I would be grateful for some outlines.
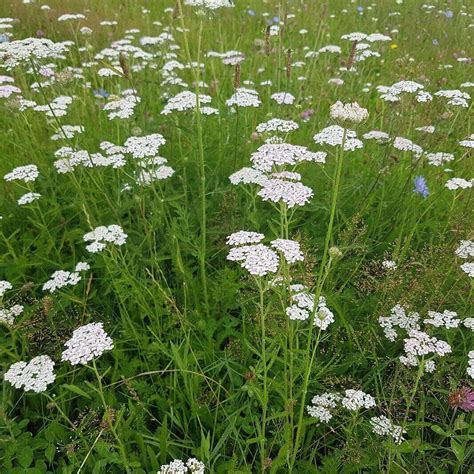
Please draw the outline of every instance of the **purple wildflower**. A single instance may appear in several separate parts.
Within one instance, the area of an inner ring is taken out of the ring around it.
[[[307,121],[314,115],[314,111],[311,107],[310,109],[304,110],[301,114],[301,118],[303,121]]]
[[[427,185],[426,180],[423,176],[418,176],[414,178],[414,187],[413,192],[417,193],[421,195],[425,198],[429,196],[429,190]]]
[[[458,408],[462,409],[466,411],[474,411],[474,391],[467,387],[463,387],[453,392],[449,395],[448,400],[449,405],[453,408]]]
[[[109,93],[104,89],[103,88],[99,88],[99,89],[93,91],[95,97],[100,97],[105,98],[109,97]]]

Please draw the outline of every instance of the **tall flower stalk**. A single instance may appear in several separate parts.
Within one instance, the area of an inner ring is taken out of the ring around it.
[[[202,119],[200,107],[200,64],[201,42],[203,26],[203,22],[200,18],[198,41],[197,64],[196,68],[192,67],[192,61],[186,27],[185,26],[182,4],[182,0],[177,0],[177,7],[183,35],[184,46],[187,60],[193,72],[196,98],[195,116],[198,147],[199,198],[200,202],[200,236],[199,259],[200,273],[205,309],[207,315],[209,315],[209,307],[207,281],[206,257],[207,251],[207,214],[206,191],[206,180],[203,135]]]
[[[330,217],[326,235],[323,255],[316,284],[315,297],[315,301],[319,301],[324,283],[326,277],[329,273],[332,260],[329,256],[329,246],[332,240],[333,228],[341,182],[342,168],[347,131],[344,127],[341,147],[336,154],[336,164],[334,178],[334,184],[331,203]],[[304,412],[310,377],[312,368],[316,355],[320,340],[321,330],[317,331],[316,341],[312,350],[311,350],[314,337],[314,321],[317,311],[317,305],[312,312],[309,326],[307,342],[305,352],[305,370],[303,382],[303,389],[295,439],[293,446],[293,451],[289,466],[290,472],[292,472],[301,440],[303,425]]]

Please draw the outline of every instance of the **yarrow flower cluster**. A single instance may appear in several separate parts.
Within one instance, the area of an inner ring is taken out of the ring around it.
[[[397,305],[391,309],[391,316],[379,318],[379,322],[384,331],[386,337],[393,342],[398,338],[398,334],[395,328],[403,329],[406,333],[404,340],[404,354],[399,357],[400,362],[405,365],[411,367],[418,367],[423,360],[423,368],[425,372],[430,373],[436,369],[435,361],[430,357],[435,356],[443,357],[452,352],[451,346],[446,342],[430,335],[421,329],[420,322],[420,317],[418,313],[407,313],[401,305]],[[428,317],[423,319],[423,323],[428,328],[443,328],[447,330],[452,329],[459,328],[461,324],[470,329],[474,326],[474,318],[459,319],[456,312],[446,310],[442,312],[428,311]]]
[[[432,354],[437,354],[441,356],[444,356],[446,352],[451,352],[451,349],[448,344],[449,350],[445,351],[443,350],[445,342],[443,341],[439,341],[435,338],[430,338],[425,332],[413,330],[409,334],[409,338],[405,339],[405,355],[402,355],[398,358],[403,365],[411,367],[416,367],[420,365],[420,361],[417,356],[422,356]],[[432,373],[436,368],[436,363],[432,360],[428,360],[424,362],[424,371],[427,373]]]
[[[470,240],[462,240],[459,246],[456,250],[455,253],[459,258],[466,259],[474,257],[474,242]],[[459,266],[470,278],[474,278],[474,262],[467,262]]]
[[[279,93],[275,93],[271,95],[271,99],[272,99],[280,105],[291,105],[295,102],[295,98],[292,94],[285,92],[281,92]]]
[[[30,60],[41,61],[47,59],[49,60],[54,59],[64,58],[64,53],[68,52],[68,44],[65,42],[56,43],[46,38],[28,38],[24,39],[0,43],[0,59],[8,71],[22,65],[28,64]]]
[[[382,262],[382,266],[388,270],[390,270],[392,271],[397,269],[397,263],[392,260],[385,260],[383,261]]]
[[[318,133],[314,135],[313,139],[316,144],[335,146],[341,146],[344,142],[344,151],[353,151],[363,147],[363,142],[357,138],[356,132],[342,127],[338,125],[333,125],[323,129]]]
[[[113,349],[113,341],[103,329],[103,323],[99,322],[97,323],[91,323],[80,327],[73,331],[72,337],[65,343],[66,349],[62,352],[61,360],[70,362],[71,365],[86,364],[93,359],[100,356],[105,352]]]
[[[33,192],[29,192],[21,196],[18,200],[18,205],[26,205],[31,203],[37,200],[41,197],[41,194]]]
[[[233,246],[250,244],[259,243],[265,238],[264,234],[259,233],[255,232],[243,231],[238,231],[228,236],[226,240],[227,245]]]
[[[25,165],[27,166],[22,166],[14,168],[11,172],[3,176],[6,181],[12,181],[19,180],[25,182],[34,182],[39,175],[39,171],[36,165]]]
[[[205,464],[195,458],[189,458],[186,462],[176,459],[171,462],[171,463],[161,466],[157,474],[205,474]]]
[[[446,182],[445,186],[446,188],[451,190],[464,189],[470,189],[472,186],[472,180],[470,181],[466,180],[462,178],[451,178]]]
[[[264,276],[270,273],[276,273],[278,269],[280,261],[278,255],[275,251],[281,252],[285,260],[289,265],[303,260],[304,257],[300,250],[299,243],[295,241],[286,239],[278,239],[271,241],[270,245],[273,249],[264,244],[260,243],[264,238],[264,235],[256,232],[238,231],[228,236],[226,240],[227,244],[233,247],[226,258],[231,261],[241,262],[241,267],[246,269],[251,275],[258,276]]]
[[[181,112],[195,109],[197,104],[197,97],[195,93],[188,91],[184,91],[169,99],[161,114],[167,115],[175,111]],[[199,94],[199,107],[203,113],[201,105],[210,103],[212,99],[209,95]]]
[[[299,182],[294,182],[278,178],[274,178],[266,180],[257,195],[261,197],[263,201],[270,201],[275,203],[284,202],[289,208],[293,208],[295,206],[303,206],[308,203],[313,196],[313,191],[308,187]]]
[[[419,157],[423,154],[423,150],[422,147],[421,147],[410,140],[406,138],[402,137],[396,137],[393,143],[393,147],[401,151],[409,151],[414,153],[415,157]]]
[[[330,107],[330,117],[334,120],[340,122],[350,122],[358,124],[366,120],[369,115],[367,109],[360,107],[356,102],[344,104],[340,101],[338,101]]]
[[[12,284],[8,281],[4,280],[1,280],[0,283],[0,298],[3,297],[3,296],[7,290],[9,290],[13,288]]]
[[[124,145],[126,152],[130,154],[135,158],[141,158],[152,157],[156,156],[160,147],[166,143],[165,138],[160,134],[156,133],[148,135],[137,137],[130,137],[125,141]]]
[[[451,348],[449,344],[434,337],[432,337],[422,331],[411,329],[408,334],[409,337],[404,339],[404,348],[409,360],[412,359],[408,356],[424,356],[432,353],[441,356],[441,357],[451,352]],[[405,365],[413,365],[409,363]]]
[[[8,308],[1,308],[0,311],[0,323],[2,323],[8,326],[10,326],[14,324],[15,318],[21,314],[23,312],[24,308],[22,305],[16,304]]]
[[[78,134],[82,134],[85,130],[84,126],[80,125],[75,126],[71,125],[62,125],[55,134],[51,135],[51,140],[55,141],[62,140],[70,139],[74,138]]]
[[[396,305],[391,310],[391,315],[387,317],[379,317],[378,321],[384,332],[386,338],[393,342],[398,338],[398,334],[395,328],[403,329],[407,331],[420,328],[419,324],[420,316],[417,312],[412,312],[407,314],[405,309],[400,305]]]
[[[470,377],[474,379],[474,350],[468,353],[468,364],[467,373]]]
[[[107,113],[109,120],[112,120],[117,118],[122,119],[126,119],[130,118],[133,114],[137,105],[140,103],[141,99],[131,90],[127,90],[122,92],[122,97],[110,98],[109,102],[106,103],[103,108]]]
[[[22,388],[26,391],[33,391],[37,393],[44,392],[49,384],[53,383],[55,379],[55,375],[53,371],[55,364],[49,356],[45,355],[34,357],[29,363],[22,361],[12,364],[9,369],[4,375],[4,379],[12,384],[16,388]]]
[[[386,142],[390,140],[390,137],[388,133],[382,131],[374,130],[373,130],[364,134],[363,133],[363,138],[367,140],[375,140],[380,143],[382,143]]]
[[[115,245],[120,246],[126,243],[127,235],[119,225],[112,225],[108,226],[99,226],[92,231],[85,234],[83,238],[85,242],[93,242],[85,247],[90,253],[96,253],[105,249],[107,244],[111,243]]]
[[[423,322],[426,324],[431,325],[435,327],[443,327],[447,329],[455,328],[459,327],[461,321],[458,317],[457,312],[446,310],[441,313],[433,311],[428,311],[429,318],[425,318]]]
[[[426,156],[429,163],[430,164],[437,167],[442,165],[445,163],[450,162],[454,160],[454,155],[449,153],[439,152],[435,152],[437,153],[427,153]]]
[[[243,107],[259,107],[261,104],[257,91],[251,89],[243,88],[238,88],[230,98],[225,102],[228,107],[236,106]]]
[[[266,133],[285,133],[285,134],[298,129],[299,125],[295,122],[291,120],[287,120],[275,118],[270,120],[266,122],[260,123],[256,128],[257,133],[261,134]]]
[[[307,411],[309,415],[314,418],[318,418],[321,422],[328,423],[333,417],[331,409],[337,408],[337,405],[341,398],[339,394],[327,392],[320,395],[315,395],[311,401],[312,405],[307,405]]]
[[[401,81],[396,83],[391,86],[377,86],[377,91],[381,94],[380,98],[387,102],[397,102],[401,100],[401,94],[416,94],[415,99],[419,102],[426,102],[432,100],[432,96],[427,92],[423,90],[424,86],[416,82],[408,80],[409,81]]]
[[[360,390],[348,389],[343,394],[327,392],[313,397],[311,402],[312,404],[307,406],[307,412],[312,417],[317,418],[322,422],[327,423],[334,417],[333,412],[339,405],[350,411],[357,411],[363,408],[370,409],[376,407],[375,399],[370,395]]]
[[[259,147],[256,152],[252,153],[251,158],[254,168],[260,171],[268,172],[276,168],[287,165],[294,166],[301,163],[306,162],[325,163],[325,159],[327,155],[325,152],[311,152],[306,147],[284,143],[276,143],[274,144],[265,144]]]
[[[282,253],[287,263],[292,264],[298,261],[304,261],[304,256],[302,252],[301,252],[299,243],[295,241],[287,239],[277,239],[272,241],[271,242],[271,247],[278,251]]]
[[[329,309],[326,304],[326,299],[322,296],[319,297],[317,307],[315,304],[315,299],[314,295],[310,293],[308,288],[304,285],[290,285],[290,289],[291,295],[290,300],[292,304],[286,308],[286,313],[290,320],[309,320],[314,312],[314,319],[313,324],[322,330],[326,330],[330,324],[334,322],[334,315]]]
[[[90,269],[90,265],[85,262],[79,262],[76,266],[74,271],[72,272],[60,270],[53,273],[48,281],[42,287],[43,291],[48,291],[53,294],[56,290],[63,288],[67,286],[74,286],[80,282],[81,278],[80,272],[86,271]]]
[[[206,8],[213,10],[220,8],[227,7],[235,7],[231,0],[185,0],[185,5],[201,7]]]
[[[373,432],[381,436],[389,436],[396,442],[394,443],[400,444],[404,440],[403,435],[406,431],[400,426],[395,424],[389,419],[382,415],[377,417],[373,417],[370,419],[370,423],[372,426]]]
[[[67,114],[69,106],[73,103],[73,98],[69,96],[58,96],[51,101],[47,104],[43,105],[37,105],[33,106],[33,110],[38,112],[42,112],[48,117],[56,117],[56,118],[65,116]]]
[[[282,166],[295,166],[305,161],[310,162],[324,163],[327,154],[323,152],[310,152],[306,147],[282,143],[266,143],[251,155],[252,168],[243,168],[230,176],[231,184],[258,184],[261,188],[257,194],[265,201],[270,201],[275,203],[282,202],[290,208],[297,206],[302,206],[309,202],[313,195],[313,190],[301,183],[301,175],[294,172],[283,171]],[[278,170],[270,174],[271,170]]]
[[[455,253],[459,258],[466,259],[472,257],[474,257],[474,241],[470,240],[461,240],[459,245],[457,249],[456,248]]]
[[[108,142],[102,142],[100,146],[105,151],[105,155],[101,153],[90,153],[86,150],[80,150],[74,149],[68,146],[63,146],[54,153],[58,159],[53,164],[59,174],[64,174],[72,172],[79,167],[85,167],[89,168],[102,167],[122,168],[126,163],[124,154],[125,150],[123,147],[118,147]]]
[[[458,90],[441,90],[433,94],[436,96],[446,98],[448,99],[447,104],[454,106],[459,106],[463,108],[469,108],[469,102],[468,102],[471,98],[469,94],[465,92]]]
[[[228,254],[227,259],[233,261],[241,262],[241,267],[247,270],[252,276],[264,276],[270,273],[274,273],[278,270],[279,262],[278,254],[263,244],[255,244],[253,245],[246,245],[232,248]]]

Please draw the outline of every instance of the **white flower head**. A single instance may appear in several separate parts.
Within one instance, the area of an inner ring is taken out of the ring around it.
[[[366,120],[369,115],[367,109],[360,107],[358,103],[348,103],[344,104],[340,101],[338,101],[330,107],[330,117],[334,120],[340,122],[350,122],[358,124]]]
[[[87,233],[83,237],[84,241],[93,242],[85,247],[90,253],[96,253],[105,249],[107,243],[111,243],[118,246],[124,245],[128,236],[119,225],[113,225],[107,226],[99,226],[92,231]]]
[[[275,118],[266,122],[260,123],[256,128],[257,133],[261,134],[264,133],[288,133],[298,129],[299,125],[295,122],[291,120],[287,120]]]
[[[261,104],[257,91],[250,89],[244,88],[240,88],[235,91],[235,93],[225,102],[228,107],[236,106],[243,107],[259,107]]]
[[[251,275],[258,276],[264,276],[270,273],[276,273],[279,265],[279,259],[277,253],[265,245],[260,243],[258,244],[241,246],[232,248],[228,254],[227,259],[233,261],[241,262],[241,267],[247,270]]]
[[[73,331],[72,337],[65,343],[66,349],[63,351],[61,361],[68,361],[73,365],[81,364],[84,365],[93,359],[98,357],[107,351],[113,349],[113,341],[103,329],[103,323],[100,322],[96,323],[91,323],[80,327]]]
[[[226,241],[227,245],[233,246],[240,245],[253,244],[261,242],[265,236],[261,233],[245,231],[241,231],[235,232],[227,237]]]
[[[382,415],[378,417],[373,417],[370,419],[370,423],[372,426],[373,432],[381,436],[388,436],[392,437],[395,442],[399,445],[403,440],[403,433],[407,433],[401,426],[395,425],[391,420],[386,417]]]
[[[12,289],[13,287],[11,283],[5,280],[1,280],[0,283],[0,298],[4,295],[6,291]]]
[[[34,182],[39,175],[39,171],[36,165],[31,165],[21,166],[15,168],[9,173],[4,176],[5,181],[10,181],[19,180],[25,182]]]
[[[21,196],[18,200],[18,205],[26,205],[31,203],[37,200],[41,197],[41,194],[33,192],[29,192]]]
[[[463,264],[459,267],[471,278],[474,278],[474,262],[467,262]]]
[[[272,241],[271,242],[271,246],[282,253],[285,259],[288,264],[292,264],[298,261],[304,261],[304,256],[300,249],[299,243],[295,241],[286,239],[277,239]]]
[[[459,245],[457,249],[456,248],[455,253],[459,258],[466,259],[470,257],[474,257],[474,241],[470,240],[461,240]]]
[[[126,140],[124,145],[126,149],[126,152],[131,154],[135,158],[139,158],[152,157],[156,156],[160,147],[165,144],[166,140],[164,138],[161,134],[156,133],[140,137],[130,137]]]
[[[16,304],[8,308],[0,308],[0,323],[2,323],[8,326],[10,326],[14,324],[15,320],[15,318],[21,314],[23,312],[24,308],[22,305]]]
[[[272,178],[274,179],[268,179],[263,185],[261,189],[257,194],[261,197],[263,201],[270,201],[275,203],[282,202],[286,204],[288,208],[292,208],[295,206],[303,206],[308,203],[314,194],[311,188],[308,187],[299,182],[293,182],[281,179]]]
[[[342,146],[344,140],[344,151],[352,151],[363,147],[363,142],[357,138],[356,132],[344,128],[338,125],[334,125],[325,128],[318,133],[314,135],[313,140],[318,144],[324,144],[332,146]]]
[[[278,92],[280,93],[275,93],[271,95],[271,99],[272,99],[280,105],[291,105],[295,102],[295,98],[292,94],[285,92]]]
[[[234,4],[232,0],[185,0],[184,5],[195,6],[205,8],[212,10],[216,10],[216,9],[225,7],[229,8],[230,7],[234,7]]]
[[[341,403],[344,407],[351,411],[355,411],[361,408],[365,408],[367,409],[372,408],[376,406],[375,399],[370,395],[360,390],[349,389],[345,391],[345,396],[342,398]]]
[[[26,391],[33,391],[38,393],[46,391],[48,385],[54,382],[55,376],[53,369],[55,364],[49,356],[45,355],[41,355],[32,359],[31,361],[27,363],[22,361],[12,364],[9,369],[4,375],[4,379],[12,384],[16,388],[22,388]]]

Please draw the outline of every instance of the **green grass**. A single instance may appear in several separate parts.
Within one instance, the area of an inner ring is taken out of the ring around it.
[[[86,131],[68,143],[49,140],[58,127],[55,118],[30,110],[19,112],[11,99],[0,99],[0,176],[21,165],[37,164],[41,176],[27,188],[43,195],[37,202],[21,207],[16,200],[25,192],[20,181],[2,183],[0,202],[0,277],[14,286],[4,295],[2,305],[23,304],[26,310],[11,326],[0,326],[0,358],[3,373],[14,363],[47,353],[55,362],[56,381],[43,393],[23,392],[4,381],[0,417],[0,471],[7,473],[151,473],[176,458],[196,457],[206,464],[206,472],[233,473],[469,472],[473,463],[472,413],[448,406],[448,395],[457,388],[470,385],[467,353],[474,348],[471,329],[430,328],[429,334],[449,342],[454,352],[438,359],[436,372],[418,377],[418,370],[399,363],[404,341],[388,342],[377,320],[398,303],[425,317],[428,311],[456,311],[461,319],[472,316],[472,283],[454,252],[461,240],[472,239],[472,191],[445,189],[449,177],[472,178],[472,152],[458,143],[471,135],[472,108],[449,107],[442,97],[422,105],[407,95],[397,104],[383,102],[375,87],[403,80],[420,81],[431,94],[441,89],[457,89],[472,78],[471,67],[455,58],[469,56],[474,12],[457,0],[448,4],[454,18],[438,12],[448,8],[440,1],[429,15],[413,0],[398,5],[393,1],[359,2],[365,13],[357,14],[357,4],[340,0],[328,2],[278,0],[236,2],[237,8],[220,10],[210,18],[183,6],[183,17],[163,10],[176,5],[170,0],[50,0],[51,11],[40,11],[40,3],[23,5],[19,0],[2,0],[0,17],[18,17],[12,40],[35,36],[40,29],[50,40],[75,42],[64,60],[58,60],[58,71],[67,66],[79,67],[131,28],[140,28],[132,44],[142,36],[158,36],[167,27],[179,46],[176,61],[202,61],[207,67],[177,71],[192,91],[195,78],[206,81],[218,117],[187,113],[159,114],[168,100],[183,88],[162,84],[163,57],[154,58],[155,67],[133,72],[134,59],[126,57],[131,76],[98,77],[99,65],[84,69],[84,80],[61,80],[36,92],[29,89],[35,78],[27,66],[0,73],[13,76],[24,97],[42,104],[64,94],[75,98],[61,124],[83,125]],[[296,120],[301,127],[287,137],[287,142],[329,152],[325,165],[305,163],[298,170],[315,195],[309,204],[289,211],[262,201],[250,185],[231,186],[228,175],[250,164],[250,156],[264,141],[252,135],[258,124],[274,117]],[[227,257],[226,236],[241,229],[263,232],[268,240],[285,237],[301,242],[305,263],[281,267],[278,274],[325,296],[336,321],[325,331],[310,331],[308,322],[289,321],[284,312],[290,297],[285,289],[268,285],[271,278],[254,278]],[[167,140],[160,153],[176,171],[170,179],[122,192],[137,165],[129,161],[123,169],[81,167],[69,174],[56,173],[54,151],[70,143],[94,153],[105,139],[121,146],[129,136],[161,133]],[[438,168],[385,144],[365,139],[363,148],[343,155],[340,187],[334,187],[338,148],[315,146],[313,135],[330,124],[329,107],[338,100],[358,103],[369,110],[369,120],[354,128],[359,135],[374,129],[411,139],[429,152],[453,152],[455,160]],[[115,347],[85,367],[60,362],[64,343],[78,326],[101,320]],[[340,410],[327,426],[301,411],[314,395],[354,388],[374,395],[378,408],[352,413]],[[235,68],[205,56],[207,51],[244,51],[240,81],[253,80],[263,102],[259,108],[241,108],[234,114],[224,103],[233,93]],[[353,31],[388,33],[393,41],[372,46],[382,55],[356,64],[357,73],[338,71],[350,55],[351,43],[339,37]],[[101,107],[108,100],[95,98],[91,90],[101,88],[116,95],[133,86],[141,101],[131,119],[110,121]],[[128,235],[127,244],[96,254],[87,253],[82,237],[94,227],[119,223]],[[79,260],[92,265],[79,284],[49,295],[40,289],[55,270],[72,270]],[[406,441],[398,445],[373,433],[368,419],[383,414],[406,429]],[[270,37],[270,55],[264,52],[266,22],[262,12],[289,18],[278,36]],[[61,14],[84,12],[93,35],[83,37],[68,24],[55,21]],[[342,55],[321,54],[318,59],[305,59],[305,46],[314,51],[328,44],[341,45]],[[278,91],[290,92],[298,99],[295,106],[278,106],[269,96]],[[431,194],[425,199],[413,191],[413,177],[424,175]],[[287,49],[293,61],[306,61],[306,66],[287,72]],[[395,260],[398,269],[388,273],[380,263],[385,259]],[[338,246],[343,256],[327,259],[328,246]],[[414,130],[427,124],[437,127],[433,135]],[[299,115],[311,107],[315,114],[305,123]],[[328,84],[334,76],[345,79],[342,87]],[[118,20],[116,27],[99,26],[101,20]],[[332,211],[335,225],[327,233]],[[271,79],[273,87],[257,85]]]

